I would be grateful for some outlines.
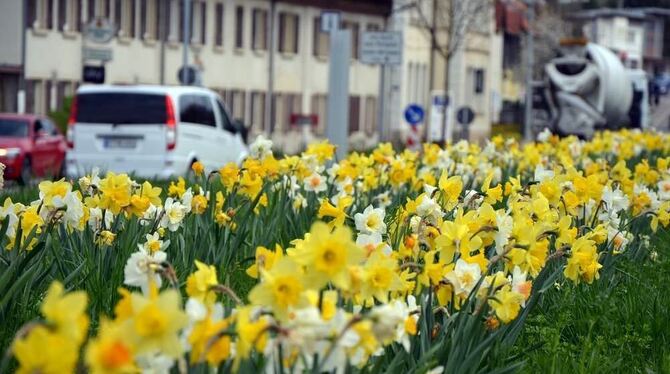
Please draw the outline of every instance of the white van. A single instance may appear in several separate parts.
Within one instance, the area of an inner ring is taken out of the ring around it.
[[[80,176],[97,167],[103,171],[123,172],[146,178],[167,178],[188,173],[192,162],[201,161],[208,170],[214,170],[229,162],[241,163],[248,153],[246,145],[246,128],[240,123],[231,119],[228,111],[218,95],[211,90],[195,87],[143,86],[124,86],[96,85],[80,87],[73,100],[67,134],[68,147],[66,172],[70,178]]]

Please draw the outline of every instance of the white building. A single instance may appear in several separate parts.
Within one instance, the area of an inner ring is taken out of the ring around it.
[[[188,63],[199,67],[203,85],[220,92],[236,118],[240,118],[255,131],[285,133],[290,127],[291,114],[316,114],[318,118],[317,135],[323,134],[326,123],[329,35],[320,31],[320,15],[324,9],[341,11],[341,26],[352,31],[352,57],[349,76],[349,132],[361,131],[370,135],[377,130],[379,112],[383,114],[385,137],[390,138],[410,129],[403,117],[403,110],[411,103],[422,105],[430,113],[431,91],[442,89],[444,66],[431,48],[431,40],[409,0],[192,0],[191,44]],[[14,111],[22,107],[28,112],[45,113],[59,109],[64,97],[71,96],[81,82],[83,66],[100,65],[100,61],[84,61],[84,50],[110,50],[113,58],[104,64],[106,72],[105,84],[178,84],[178,70],[182,65],[183,49],[182,45],[183,0],[5,0],[0,3],[0,111]],[[471,105],[476,113],[472,133],[487,135],[496,113],[494,99],[499,93],[500,59],[498,38],[493,31],[493,13],[483,16],[477,29],[454,59],[449,87],[454,105]],[[358,57],[361,32],[386,29],[402,32],[404,45],[402,64],[382,71],[381,67],[362,64]],[[100,45],[82,37],[82,30],[93,20],[108,19],[117,29],[111,42]],[[427,13],[443,0],[425,0],[418,2]],[[384,86],[384,110],[380,111],[381,99],[378,92]],[[17,99],[20,86],[26,94],[24,103]]]
[[[645,42],[645,14],[642,10],[630,9],[617,9],[603,8],[580,12],[574,18],[584,22],[583,27],[584,35],[591,41],[606,47],[618,53],[628,67],[633,68],[641,68],[643,65],[643,61]]]

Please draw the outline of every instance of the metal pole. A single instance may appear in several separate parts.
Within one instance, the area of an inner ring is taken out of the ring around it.
[[[386,66],[387,65],[383,64],[379,66],[381,71],[380,73],[379,98],[379,104],[377,110],[377,119],[378,139],[381,143],[381,141],[385,140],[384,131],[384,122],[385,106],[386,102],[385,97],[386,83],[385,85],[386,77]]]
[[[22,7],[21,52],[21,69],[19,79],[19,85],[17,95],[17,105],[16,109],[18,113],[26,113],[26,34],[28,31],[28,27],[27,22],[28,18],[27,11],[27,0],[22,1]]]
[[[271,134],[272,125],[271,122],[273,117],[272,112],[273,106],[272,106],[274,90],[274,58],[275,20],[276,4],[275,0],[271,0],[270,4],[269,21],[268,29],[266,35],[267,35],[268,57],[268,81],[267,94],[264,101],[264,130],[269,137]]]
[[[160,51],[159,74],[159,81],[161,85],[165,85],[165,44],[167,40],[168,36],[168,7],[170,7],[170,0],[160,0],[158,7],[158,15],[157,15],[159,22],[158,38],[160,42]]]
[[[525,94],[524,139],[526,141],[532,141],[532,121],[533,99],[533,78],[534,56],[534,39],[532,29],[535,16],[534,1],[532,0],[527,0],[527,17],[529,30],[527,30],[526,61],[526,72],[525,80],[526,90]]]
[[[183,54],[182,85],[186,85],[187,72],[187,68],[189,61],[190,35],[190,31],[191,27],[190,23],[191,19],[191,0],[183,0],[184,9],[183,16]]]

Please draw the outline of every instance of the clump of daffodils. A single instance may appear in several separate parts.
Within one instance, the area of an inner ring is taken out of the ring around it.
[[[637,132],[603,133],[590,142],[558,137],[543,131],[537,142],[525,146],[496,136],[482,148],[464,141],[444,147],[426,143],[421,152],[395,152],[390,144],[381,144],[368,155],[356,153],[334,163],[334,147],[326,142],[311,144],[303,154],[275,159],[270,141],[260,136],[251,146],[252,156],[240,165],[230,163],[206,177],[203,164],[195,163],[192,169],[200,186],[179,177],[164,191],[148,182],[140,183],[123,174],[90,175],[80,179],[78,189],[65,180],[41,182],[39,200],[27,205],[5,201],[0,216],[7,221],[7,250],[29,251],[38,247],[40,234],[57,224],[76,236],[92,231],[99,251],[113,251],[124,243],[125,229],[135,224],[142,232],[125,262],[120,300],[87,343],[86,295],[79,291],[65,293],[60,283],[53,283],[42,304],[44,321],[16,338],[12,350],[22,370],[72,372],[78,363],[95,372],[165,371],[192,365],[238,369],[248,360],[263,357],[266,370],[344,372],[353,367],[365,368],[392,346],[409,352],[420,341],[431,345],[437,335],[449,335],[448,326],[434,325],[426,337],[426,324],[440,315],[469,314],[488,331],[507,328],[527,308],[542,273],[553,271],[574,283],[591,284],[600,278],[606,256],[624,255],[637,238],[638,221],[648,233],[670,226],[670,154],[666,135]],[[169,261],[185,254],[171,252],[170,245],[185,235],[190,225],[210,225],[212,235],[239,235],[255,219],[267,226],[278,210],[289,218],[308,220],[304,230],[282,242],[262,240],[247,253],[246,275],[255,283],[248,295],[237,295],[222,278],[229,264],[193,262],[190,273],[178,274]]]

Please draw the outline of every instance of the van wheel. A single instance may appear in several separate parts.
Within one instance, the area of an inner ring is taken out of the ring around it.
[[[33,178],[33,175],[31,162],[29,158],[25,157],[22,164],[20,175],[18,180],[19,184],[24,186],[30,184]]]

